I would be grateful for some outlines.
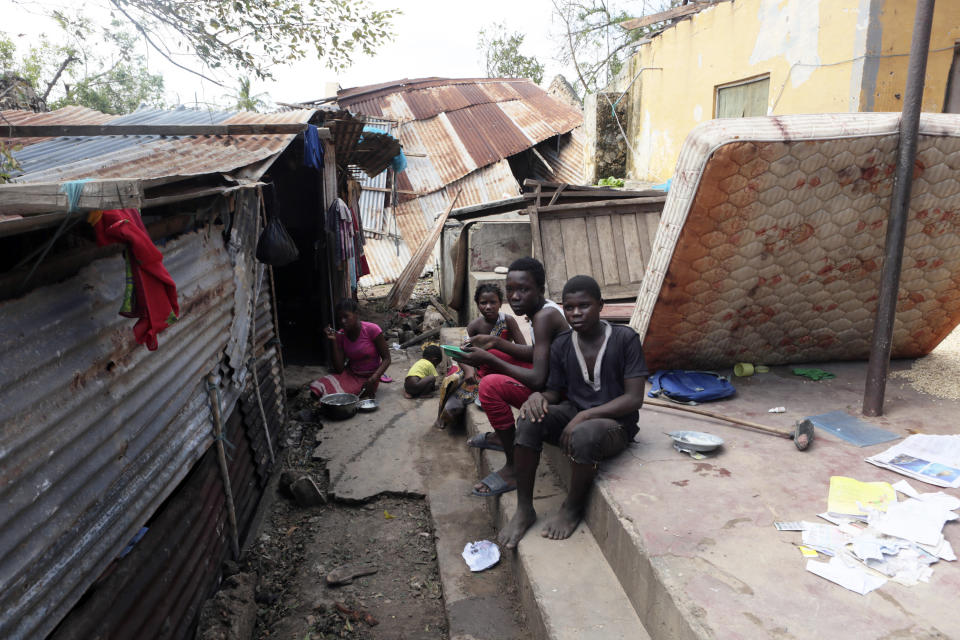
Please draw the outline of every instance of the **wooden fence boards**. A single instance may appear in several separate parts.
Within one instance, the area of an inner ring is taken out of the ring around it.
[[[663,202],[637,198],[628,200],[592,202],[574,205],[534,207],[529,209],[534,249],[533,254],[544,263],[547,276],[547,293],[554,298],[558,297],[566,280],[574,275],[583,274],[593,276],[600,285],[604,297],[609,299],[634,297],[642,280],[647,262],[651,256]]]

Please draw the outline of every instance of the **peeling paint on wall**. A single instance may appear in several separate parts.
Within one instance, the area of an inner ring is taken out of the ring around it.
[[[808,80],[820,63],[818,52],[818,37],[820,28],[819,9],[820,0],[763,0],[758,11],[760,27],[753,51],[748,62],[753,65],[782,56],[791,66],[790,81],[794,88]]]

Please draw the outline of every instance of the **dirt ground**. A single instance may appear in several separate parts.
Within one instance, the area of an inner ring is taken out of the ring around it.
[[[256,638],[311,640],[334,638],[429,640],[447,638],[446,620],[429,511],[424,499],[399,496],[381,496],[365,504],[328,503],[322,506],[303,508],[281,492],[246,555],[241,569],[258,573]],[[289,445],[281,454],[279,468],[308,473],[326,493],[327,474],[323,462],[310,459],[320,423],[309,420],[292,422],[286,438]],[[373,564],[378,573],[354,579],[353,584],[329,588],[324,577],[339,566],[358,563]],[[307,417],[313,406],[306,391],[290,402],[290,416]]]

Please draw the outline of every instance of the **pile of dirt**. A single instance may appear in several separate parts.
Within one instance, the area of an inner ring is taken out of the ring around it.
[[[311,456],[323,426],[309,392],[304,388],[290,403],[289,414],[292,418],[282,441],[285,446],[278,456],[278,480],[267,490],[277,492],[275,500],[235,570],[255,577],[256,620],[254,638],[294,638],[301,640],[336,638],[441,640],[447,637],[446,619],[429,510],[424,500],[405,496],[380,496],[365,504],[345,504],[322,500],[315,506],[303,507],[282,487],[293,479],[308,476],[325,496],[328,482],[325,464]],[[359,566],[375,572],[338,587],[327,585],[327,576],[336,569]]]

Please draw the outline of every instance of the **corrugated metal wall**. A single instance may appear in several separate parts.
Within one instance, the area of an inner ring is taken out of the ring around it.
[[[164,263],[178,286],[182,319],[160,335],[160,350],[151,353],[133,341],[131,320],[117,315],[123,291],[124,269],[121,257],[97,260],[66,281],[34,291],[19,299],[0,302],[0,358],[4,373],[0,385],[0,537],[0,638],[42,637],[50,632],[190,471],[211,444],[210,406],[203,376],[220,368],[232,326],[236,327],[237,283],[251,283],[252,260],[238,259],[238,252],[253,252],[247,241],[226,248],[220,228],[208,228],[179,236],[162,245]],[[257,304],[258,373],[269,424],[278,428],[283,418],[283,398],[275,347],[268,346],[273,330],[268,287],[262,289]],[[264,478],[265,435],[249,443],[247,471],[238,466],[236,473]],[[248,375],[238,387],[235,375],[222,377],[223,416],[230,416],[245,387],[249,394]],[[237,214],[253,208],[252,193],[237,197]],[[238,496],[238,503],[254,498]]]

